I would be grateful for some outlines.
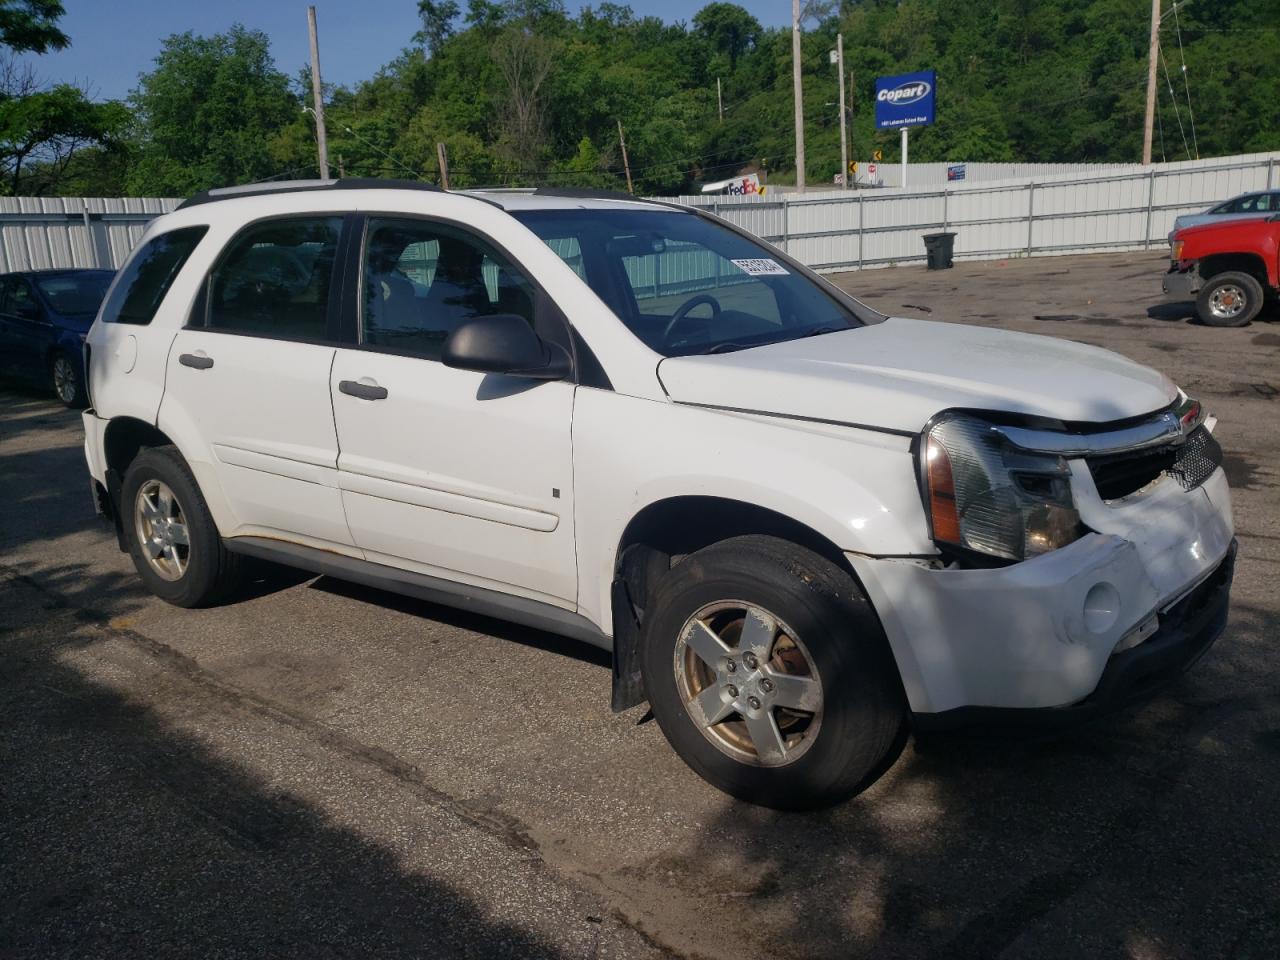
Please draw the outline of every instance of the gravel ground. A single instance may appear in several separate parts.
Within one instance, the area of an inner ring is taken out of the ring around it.
[[[266,568],[234,605],[182,612],[146,595],[88,501],[78,418],[36,393],[0,386],[0,957],[734,957],[1269,958],[1280,956],[1280,660],[1274,653],[1280,617],[1280,483],[1277,465],[1280,325],[1261,321],[1241,330],[1208,330],[1159,297],[1160,256],[1124,255],[959,264],[950,272],[905,268],[841,275],[836,281],[886,312],[1051,334],[1109,347],[1165,370],[1219,415],[1241,546],[1230,626],[1221,642],[1193,672],[1148,706],[1051,738],[958,735],[911,744],[889,774],[859,798],[823,814],[785,815],[738,804],[705,785],[674,756],[642,709],[610,714],[608,657],[568,640],[347,584]]]

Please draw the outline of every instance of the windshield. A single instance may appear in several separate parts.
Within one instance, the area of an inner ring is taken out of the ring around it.
[[[114,275],[109,272],[78,273],[35,277],[35,281],[41,292],[55,312],[67,316],[96,314]]]
[[[771,249],[702,217],[677,211],[579,210],[513,211],[513,215],[551,247],[622,320],[633,333],[654,350],[669,356],[733,351],[862,325],[853,313],[820,286],[779,259]]]

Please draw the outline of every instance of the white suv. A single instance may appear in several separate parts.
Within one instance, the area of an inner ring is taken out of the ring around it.
[[[1224,626],[1235,550],[1229,496],[1211,418],[1161,374],[1103,350],[1055,339],[880,316],[777,250],[708,214],[674,205],[563,191],[460,193],[391,182],[338,180],[240,188],[203,194],[153,222],[116,281],[87,340],[92,408],[84,414],[87,459],[97,497],[149,589],[169,602],[194,607],[229,595],[242,556],[260,557],[533,625],[613,650],[613,708],[648,703],[671,744],[696,772],[731,795],[780,808],[835,803],[870,783],[895,760],[909,730],[995,717],[1072,718],[1127,703],[1180,673],[1212,644]]]

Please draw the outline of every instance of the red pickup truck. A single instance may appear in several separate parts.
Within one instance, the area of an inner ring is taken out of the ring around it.
[[[1256,317],[1267,299],[1280,294],[1280,215],[1263,220],[1238,220],[1192,226],[1177,231],[1172,238],[1171,265],[1163,280],[1163,290],[1168,296],[1195,300],[1198,315],[1205,324],[1213,326],[1243,326]]]

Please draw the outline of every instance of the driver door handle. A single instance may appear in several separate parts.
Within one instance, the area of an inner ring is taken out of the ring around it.
[[[342,380],[338,384],[340,392],[354,397],[366,400],[381,400],[388,398],[388,392],[386,388],[374,383],[360,381]]]

